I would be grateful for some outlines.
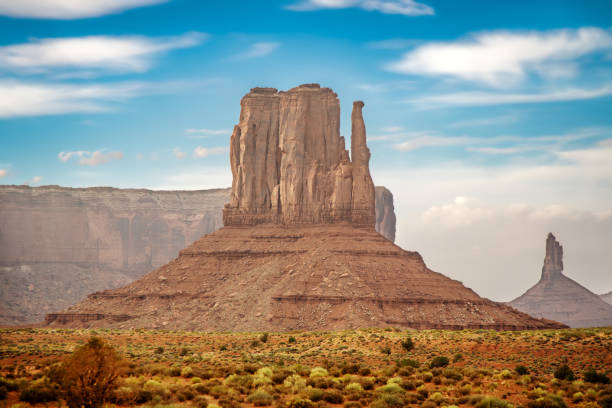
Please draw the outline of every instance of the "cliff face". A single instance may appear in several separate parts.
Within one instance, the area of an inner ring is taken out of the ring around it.
[[[234,129],[230,142],[230,156],[233,179],[231,200],[224,210],[223,221],[226,226],[251,225],[262,223],[303,224],[349,222],[355,225],[374,227],[375,223],[374,187],[369,171],[370,154],[366,144],[365,127],[361,111],[363,102],[355,102],[352,115],[352,162],[339,131],[340,125],[340,105],[336,94],[328,88],[322,88],[316,84],[308,84],[283,92],[270,88],[255,88],[242,98],[239,124]]]
[[[124,190],[109,188],[92,188],[78,189],[49,186],[31,188],[26,186],[0,186],[0,323],[17,324],[40,321],[45,313],[61,309],[95,291],[124,285],[176,257],[179,251],[202,236],[221,227],[221,210],[229,194],[229,189],[198,191],[170,191]]]
[[[376,186],[375,189],[375,197],[376,231],[394,243],[395,240],[396,228],[396,216],[394,211],[393,194],[385,187]]]
[[[597,295],[563,274],[563,248],[552,234],[548,234],[546,245],[546,252],[540,281],[519,297],[509,303],[512,307],[536,317],[544,318],[558,321],[573,327],[589,327],[612,326],[612,305],[605,302]]]
[[[608,303],[608,304],[612,305],[612,291],[605,294],[600,295],[601,299]]]

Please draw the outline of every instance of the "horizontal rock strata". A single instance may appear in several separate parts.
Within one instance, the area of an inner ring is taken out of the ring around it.
[[[459,282],[429,270],[418,253],[405,251],[373,231],[346,225],[317,225],[286,228],[280,225],[259,225],[251,228],[226,227],[204,237],[181,252],[178,258],[126,287],[92,294],[83,302],[64,311],[71,317],[82,315],[85,319],[68,321],[60,315],[48,316],[50,326],[72,327],[157,328],[194,330],[313,330],[392,326],[423,329],[427,328],[452,329],[474,328],[508,330],[564,327],[552,322],[533,318],[504,305],[482,298]],[[100,320],[90,320],[91,315],[100,315]]]

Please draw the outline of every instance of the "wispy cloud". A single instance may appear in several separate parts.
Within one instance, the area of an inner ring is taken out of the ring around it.
[[[390,50],[398,50],[403,49],[417,45],[422,43],[424,41],[415,39],[395,38],[383,40],[377,41],[373,41],[366,43],[367,48]]]
[[[119,151],[109,151],[99,150],[94,152],[84,151],[78,151],[60,152],[58,155],[59,160],[65,163],[74,158],[78,158],[78,164],[84,166],[96,166],[116,160],[121,160],[123,157],[123,153]]]
[[[0,0],[0,15],[15,17],[35,18],[46,19],[59,19],[63,20],[96,17],[119,12],[136,7],[147,6],[166,2],[167,0],[55,0]]]
[[[416,105],[420,108],[425,109],[435,109],[453,106],[482,106],[512,104],[526,104],[552,102],[559,102],[600,98],[612,95],[612,84],[606,84],[596,88],[570,88],[528,93],[486,92],[477,91],[427,95],[412,99],[404,102]]]
[[[186,155],[186,153],[182,151],[182,150],[178,148],[174,148],[173,151],[173,155],[174,153],[175,158],[179,159],[179,160],[184,158]]]
[[[517,122],[519,118],[518,115],[503,115],[501,116],[482,118],[463,120],[452,123],[447,126],[453,128],[466,128],[497,125],[503,124],[507,124]]]
[[[78,85],[58,84],[47,84],[43,83],[0,80],[0,94],[4,97],[0,98],[0,118],[27,116],[47,115],[89,112],[103,112],[112,109],[108,103],[122,101],[139,95],[144,91],[145,85],[141,83],[133,83]]]
[[[308,11],[324,9],[358,8],[369,11],[376,11],[387,14],[397,14],[409,16],[432,15],[435,13],[432,7],[414,0],[303,0],[290,5],[285,8],[295,11]]]
[[[234,56],[232,59],[240,59],[238,60],[256,58],[266,56],[274,52],[281,44],[277,42],[259,42],[251,45],[249,49],[244,52]]]
[[[7,176],[8,173],[6,169],[0,169],[0,178],[2,178],[6,176]]]
[[[41,182],[43,178],[40,176],[34,176],[33,178],[25,181],[22,183],[25,185],[37,184]]]
[[[59,76],[81,76],[90,77],[102,73],[142,72],[146,71],[151,67],[156,56],[171,50],[192,47],[200,44],[206,40],[207,34],[191,32],[180,36],[154,38],[139,36],[95,36],[64,38],[34,39],[27,43],[0,47],[0,69],[20,73],[42,73],[55,72],[60,69],[79,70],[79,72],[60,73]]]
[[[407,139],[402,142],[394,144],[393,148],[398,151],[407,152],[427,147],[467,146],[466,151],[485,154],[509,155],[536,150],[557,150],[563,145],[570,142],[608,136],[612,134],[612,130],[606,127],[600,128],[594,127],[592,128],[585,128],[562,134],[535,136],[529,138],[513,135],[506,135],[483,137],[461,136],[451,136],[440,134],[436,132],[401,132],[387,134],[389,140]]]
[[[451,77],[483,83],[494,86],[506,86],[519,82],[531,73],[543,76],[573,76],[578,70],[577,60],[588,54],[605,51],[612,48],[612,36],[609,31],[592,27],[576,29],[568,29],[545,32],[520,32],[498,31],[478,33],[465,40],[424,44],[407,53],[400,60],[386,66],[390,71],[407,74]]]
[[[211,147],[209,148],[205,147],[197,146],[194,150],[193,154],[195,158],[204,158],[213,155],[221,154],[227,152],[229,148],[225,147]]]
[[[197,129],[191,128],[184,131],[191,136],[188,136],[193,139],[201,139],[206,138],[210,136],[221,135],[229,135],[233,132],[228,129],[209,129],[203,128]]]

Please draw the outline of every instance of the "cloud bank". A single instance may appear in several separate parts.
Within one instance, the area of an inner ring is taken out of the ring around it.
[[[530,74],[542,76],[567,77],[575,76],[579,68],[577,60],[585,55],[612,49],[612,36],[609,31],[592,27],[576,29],[568,29],[545,32],[524,32],[494,31],[475,34],[467,39],[451,42],[437,42],[424,44],[407,53],[400,60],[386,66],[390,71],[405,74],[448,77],[477,82],[497,87],[510,85],[521,81]]]
[[[288,6],[285,8],[295,11],[309,11],[325,9],[359,8],[368,11],[377,11],[386,14],[397,14],[409,16],[432,15],[435,13],[433,8],[423,3],[420,3],[414,0],[305,0]]]
[[[0,0],[0,15],[23,18],[52,19],[57,19],[66,20],[73,19],[97,17],[109,14],[118,13],[128,9],[164,3],[169,0]]]
[[[21,73],[45,73],[59,69],[86,70],[85,74],[90,76],[100,72],[111,73],[144,72],[151,68],[155,57],[165,52],[177,49],[193,47],[202,43],[208,38],[206,34],[195,32],[191,32],[180,36],[152,38],[140,36],[94,36],[63,38],[33,39],[28,43],[0,47],[0,69]]]
[[[123,158],[123,153],[119,151],[112,151],[106,152],[102,150],[92,152],[86,151],[78,151],[60,152],[58,155],[59,160],[65,163],[74,158],[78,158],[78,164],[82,166],[96,166],[108,163],[109,161],[120,160]]]

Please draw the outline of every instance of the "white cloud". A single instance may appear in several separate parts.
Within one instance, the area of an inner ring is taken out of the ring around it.
[[[121,160],[123,157],[123,153],[119,151],[112,151],[106,152],[102,150],[92,152],[86,151],[78,151],[60,152],[58,155],[59,160],[65,163],[74,158],[78,158],[78,164],[84,166],[96,166],[107,163],[114,160]]]
[[[470,152],[474,152],[492,155],[507,155],[521,153],[527,151],[533,150],[537,150],[537,148],[531,147],[469,147],[465,149]]]
[[[213,155],[224,153],[228,151],[228,147],[211,147],[209,148],[198,146],[194,149],[193,155],[197,158],[204,158]]]
[[[504,116],[491,117],[472,119],[463,120],[452,123],[448,125],[448,127],[455,128],[475,127],[496,125],[513,123],[518,121],[519,118],[518,115],[502,115]]]
[[[277,42],[259,42],[251,45],[251,47],[246,51],[233,57],[235,59],[248,59],[261,57],[266,56],[274,52],[281,44]]]
[[[203,42],[208,37],[201,33],[192,32],[176,37],[169,37],[151,38],[139,36],[95,36],[64,38],[34,39],[25,44],[12,45],[0,47],[0,68],[21,73],[37,73],[60,69],[74,69],[83,70],[87,77],[95,76],[99,71],[114,72],[143,72],[149,69],[153,62],[153,58],[161,53],[175,49],[193,47]],[[62,75],[78,76],[83,73],[70,73]]]
[[[7,170],[3,169],[0,169],[0,178],[2,178],[6,176],[7,176],[8,173]]]
[[[421,96],[405,102],[416,105],[424,109],[433,109],[456,106],[482,106],[512,104],[525,104],[593,99],[612,95],[612,84],[606,84],[598,88],[587,89],[579,88],[571,88],[531,93],[482,92],[462,92]]]
[[[43,178],[40,176],[34,176],[32,179],[24,181],[23,185],[24,184],[25,185],[37,184],[41,182]]]
[[[403,49],[417,45],[423,42],[420,40],[412,39],[396,38],[389,39],[377,41],[373,41],[366,43],[367,48],[390,50],[396,50]]]
[[[323,9],[338,9],[354,7],[369,11],[377,11],[387,14],[397,14],[410,16],[429,15],[434,15],[434,9],[426,4],[418,2],[414,0],[303,0],[299,2],[288,6],[287,9],[298,11],[309,11]]]
[[[393,145],[394,150],[405,152],[416,150],[425,147],[442,147],[464,145],[473,145],[465,149],[468,151],[489,154],[513,154],[533,150],[557,151],[564,143],[598,137],[611,135],[611,128],[601,127],[593,127],[574,130],[569,133],[538,136],[527,138],[514,135],[506,135],[482,137],[462,136],[449,136],[428,131],[391,133],[386,135],[375,137],[375,140],[386,140],[409,139]],[[514,144],[513,146],[491,147],[499,144]]]
[[[174,153],[175,158],[179,159],[179,160],[184,158],[186,155],[187,154],[178,148],[174,148],[173,151],[173,155]]]
[[[0,15],[15,17],[50,19],[63,19],[61,20],[95,17],[120,12],[132,8],[157,4],[169,1],[167,0],[0,0]]]
[[[207,128],[196,129],[190,128],[192,129],[185,129],[186,133],[190,134],[192,139],[205,138],[212,135],[231,135],[232,131],[228,129],[205,129]]]
[[[399,151],[406,152],[425,147],[434,147],[449,146],[469,143],[479,139],[464,137],[449,137],[430,135],[424,135],[393,145],[394,148]]]
[[[144,91],[145,85],[141,83],[94,84],[86,85],[51,84],[5,80],[0,80],[0,118],[27,116],[50,115],[72,113],[92,112],[92,113],[108,111],[111,109],[110,102],[117,102],[138,96]]]
[[[466,40],[451,42],[430,43],[420,46],[404,55],[400,60],[386,66],[390,71],[406,74],[444,76],[479,82],[494,86],[507,86],[523,80],[530,72],[545,76],[573,76],[579,68],[572,64],[579,58],[592,53],[612,49],[612,36],[609,31],[591,27],[577,29],[568,29],[545,32],[520,32],[498,31],[479,33]]]

